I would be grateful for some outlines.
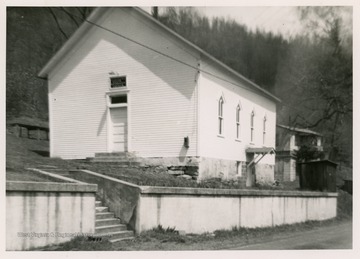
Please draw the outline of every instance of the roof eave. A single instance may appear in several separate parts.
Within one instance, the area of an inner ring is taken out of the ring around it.
[[[242,75],[220,61],[214,57],[197,46],[170,29],[153,17],[139,7],[134,7],[133,9],[165,30],[183,42],[190,47],[194,49],[215,63],[220,66],[251,86],[255,88],[274,101],[281,104],[281,100],[256,84]],[[38,74],[39,78],[47,79],[50,72],[67,52],[70,51],[71,47],[75,45],[82,35],[84,35],[92,26],[89,22],[84,22],[79,28],[60,49],[49,61]],[[103,14],[110,8],[108,7],[97,7],[91,14],[87,20],[94,22]]]
[[[242,75],[231,68],[211,55],[183,37],[166,26],[151,16],[139,7],[135,7],[134,9],[161,27],[165,30],[191,47],[214,62],[227,70],[233,74],[237,77],[254,87],[262,92],[266,95],[271,98],[278,103],[281,103],[281,100],[277,97],[267,91]]]
[[[91,24],[85,21],[82,24],[65,43],[56,53],[46,64],[42,69],[36,76],[42,79],[47,79],[50,72],[62,58],[62,57],[68,53],[71,49],[78,41],[92,26]],[[93,11],[87,19],[87,20],[92,21],[97,20],[107,9],[98,7]]]

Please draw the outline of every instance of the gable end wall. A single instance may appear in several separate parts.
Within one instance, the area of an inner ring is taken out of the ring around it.
[[[84,37],[56,67],[49,76],[49,97],[51,137],[51,156],[69,159],[92,157],[96,152],[108,152],[108,122],[109,112],[107,106],[106,92],[109,91],[109,73],[113,72],[127,77],[128,91],[129,151],[144,157],[164,157],[197,156],[197,95],[196,70],[129,41],[119,36],[99,28],[92,28]],[[112,8],[98,23],[107,28],[118,33],[196,67],[198,63],[198,57],[182,43],[178,42],[175,38],[162,30],[156,25],[144,20],[137,12],[128,8]],[[190,137],[190,145],[188,149],[183,147],[183,143],[186,136]]]

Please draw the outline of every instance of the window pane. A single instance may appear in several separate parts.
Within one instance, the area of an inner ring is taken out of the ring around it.
[[[219,118],[219,133],[221,136],[223,129],[223,124],[222,126],[223,121],[222,123],[222,118]]]
[[[219,104],[218,112],[219,116],[223,117],[222,116],[223,114],[223,99],[221,98],[220,97]]]
[[[111,104],[116,104],[127,103],[127,95],[124,95],[120,96],[113,96],[109,97],[111,98]]]
[[[120,77],[112,77],[111,80],[111,88],[122,87],[126,87],[126,77],[124,76]]]

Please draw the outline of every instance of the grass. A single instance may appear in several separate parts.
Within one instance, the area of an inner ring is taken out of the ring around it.
[[[112,243],[111,243],[107,240],[96,241],[88,237],[75,237],[70,241],[57,245],[46,246],[42,248],[37,248],[31,249],[29,250],[37,251],[41,250],[42,251],[109,251],[113,250],[112,245]]]
[[[66,181],[52,177],[45,175],[32,171],[29,170],[15,171],[11,169],[7,168],[6,177],[6,181],[21,181],[40,182],[55,182],[59,183],[66,182]]]
[[[42,165],[47,165],[56,166],[62,169],[86,169],[139,185],[152,186],[165,186],[180,187],[203,188],[241,189],[247,188],[235,180],[222,180],[218,178],[210,179],[199,183],[195,180],[189,180],[172,176],[162,170],[158,170],[153,167],[124,168],[114,164],[108,163],[104,164],[98,163],[87,163],[83,161],[65,160],[54,158],[49,158],[49,141],[19,138],[11,134],[6,134],[6,171],[8,180],[28,180],[43,181],[37,176],[26,168],[38,167]],[[284,183],[279,186],[262,186],[252,187],[252,189],[294,189],[298,188],[298,184],[290,183]]]
[[[337,209],[337,218],[340,219],[347,220],[352,219],[353,211],[353,196],[346,192],[340,189],[338,189]]]
[[[73,168],[77,166],[76,162],[64,160],[56,158],[49,158],[49,141],[20,138],[10,134],[6,134],[6,171],[13,171],[29,173],[26,168],[37,167],[43,165],[48,165],[57,166],[64,169]]]
[[[352,195],[351,195],[339,189],[338,206],[338,218],[332,220],[311,222],[267,228],[258,228],[254,229],[240,228],[234,228],[231,230],[219,230],[212,233],[207,233],[200,235],[183,235],[173,228],[164,228],[161,226],[145,232],[138,236],[133,240],[124,241],[113,244],[106,240],[98,241],[84,237],[78,237],[68,242],[58,245],[44,247],[43,250],[62,251],[83,251],[136,250],[204,250],[220,249],[228,246],[235,245],[248,244],[271,238],[296,232],[308,230],[338,223],[344,220],[352,220]],[[210,188],[238,188],[236,181],[221,181],[218,179],[213,179],[199,184],[195,181],[176,178],[166,173],[153,171],[149,172],[140,168],[119,168],[113,165],[105,165],[87,164],[76,161],[69,161],[51,158],[48,157],[49,142],[22,138],[18,138],[7,133],[6,154],[6,175],[7,179],[27,180],[36,180],[37,175],[33,172],[25,169],[29,167],[37,167],[41,165],[49,165],[56,166],[63,169],[85,168],[112,176],[127,181],[141,185],[176,186]],[[298,189],[298,183],[282,183],[278,186],[274,187],[270,186],[258,186],[257,189]],[[346,168],[346,174],[351,173]]]
[[[77,238],[71,241],[59,245],[49,246],[41,250],[62,251],[145,251],[164,250],[168,251],[173,250],[212,250],[225,249],[232,246],[239,246],[262,242],[284,237],[292,234],[318,229],[322,227],[335,225],[341,223],[341,219],[333,219],[325,221],[311,221],[303,223],[262,228],[234,228],[230,230],[219,230],[212,233],[206,233],[198,235],[194,234],[183,235],[173,228],[166,228],[159,226],[143,233],[137,236],[132,240],[128,240],[115,243],[111,243],[105,240],[95,242],[85,237]]]
[[[54,158],[49,158],[48,154],[49,148],[49,141],[20,138],[10,134],[6,134],[6,180],[13,181],[17,181],[54,182],[63,182],[62,180],[58,180],[29,170],[26,168],[32,168],[45,165],[58,166],[56,167],[67,169],[76,167],[76,163]]]
[[[224,180],[217,178],[209,179],[200,183],[195,180],[189,180],[172,176],[163,170],[152,167],[125,168],[109,163],[105,164],[97,163],[89,163],[73,160],[65,160],[54,158],[49,158],[49,141],[20,138],[10,134],[6,134],[6,170],[7,174],[6,178],[9,180],[19,180],[40,181],[47,180],[26,169],[30,167],[38,167],[42,165],[49,165],[56,166],[62,169],[86,169],[107,175],[112,177],[139,185],[154,186],[188,187],[195,188],[211,188],[234,189],[246,189],[245,186],[236,180]],[[267,185],[263,186],[259,185],[251,188],[261,190],[299,190],[299,181],[294,182],[282,182],[277,186]],[[347,179],[352,177],[352,169],[343,166],[339,166],[337,174],[338,187],[343,183],[343,179]]]
[[[267,185],[259,185],[252,187],[248,187],[244,186],[244,182],[242,183],[236,179],[230,180],[226,180],[218,178],[212,178],[198,182],[195,180],[189,180],[182,178],[175,177],[163,171],[157,171],[153,169],[139,167],[135,168],[121,168],[115,164],[106,164],[96,163],[82,164],[80,169],[85,169],[126,181],[139,185],[146,186],[165,186],[178,187],[201,188],[231,189],[246,189],[269,190],[299,190],[299,181],[291,182],[282,182],[279,186]]]

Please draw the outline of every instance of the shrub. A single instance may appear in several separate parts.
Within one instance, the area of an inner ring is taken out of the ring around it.
[[[324,157],[324,153],[323,151],[319,151],[317,147],[316,146],[308,145],[303,145],[298,149],[300,150],[295,151],[295,153],[297,157],[298,162],[311,161],[309,160],[323,159]]]

